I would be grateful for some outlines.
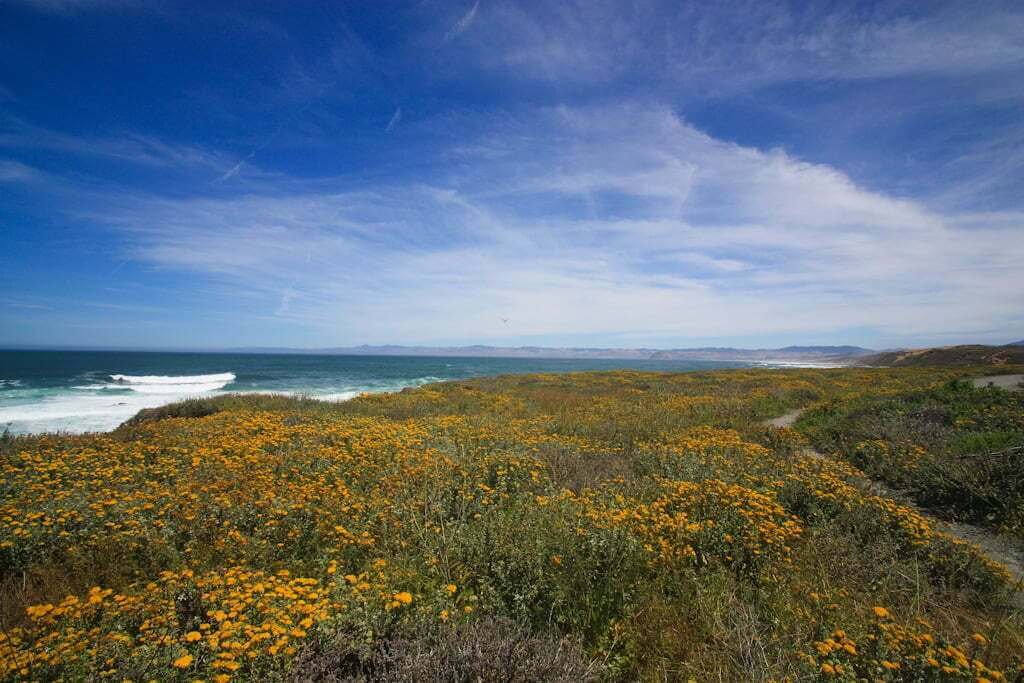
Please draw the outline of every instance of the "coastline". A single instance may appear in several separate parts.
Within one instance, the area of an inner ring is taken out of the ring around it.
[[[114,429],[140,412],[188,399],[231,395],[263,394],[300,397],[329,402],[346,401],[362,393],[387,393],[438,382],[512,374],[614,370],[619,369],[670,372],[688,372],[735,368],[795,369],[845,367],[841,363],[790,359],[687,361],[683,360],[537,359],[471,357],[335,356],[232,354],[188,354],[92,352],[4,352],[0,353],[0,426],[15,434],[107,432]]]

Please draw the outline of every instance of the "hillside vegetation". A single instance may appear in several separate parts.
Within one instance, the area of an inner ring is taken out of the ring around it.
[[[962,366],[994,365],[998,366],[1015,365],[1024,365],[1024,346],[1013,344],[1003,346],[967,345],[892,351],[863,356],[856,359],[856,364],[878,367]]]
[[[930,389],[893,396],[870,396],[848,401],[832,400],[805,414],[800,424],[820,450],[840,456],[878,480],[911,493],[918,503],[958,519],[1008,532],[1024,540],[1024,392],[1010,392],[992,387],[975,387],[961,380]]]
[[[5,680],[1002,680],[1019,678],[1024,650],[1024,623],[1015,606],[1015,579],[978,549],[941,532],[919,512],[872,493],[862,470],[843,460],[807,455],[801,432],[764,426],[764,420],[802,406],[818,406],[808,415],[808,434],[844,456],[865,432],[858,415],[903,395],[949,407],[955,427],[912,443],[948,459],[975,448],[957,439],[960,415],[995,415],[991,432],[1019,432],[1000,388],[974,392],[949,382],[981,369],[730,370],[687,374],[616,372],[530,375],[445,383],[388,395],[365,395],[341,405],[260,395],[187,402],[148,413],[111,434],[7,438],[0,443],[0,674]],[[988,436],[989,424],[971,425],[985,449],[1017,442]],[[913,483],[913,469],[897,475]]]

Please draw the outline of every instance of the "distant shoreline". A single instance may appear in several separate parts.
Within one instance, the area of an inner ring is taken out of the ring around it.
[[[755,363],[814,366],[821,364],[840,367],[853,364],[856,359],[877,353],[873,350],[851,346],[794,346],[775,349],[745,349],[730,347],[709,347],[666,349],[642,348],[548,347],[530,346],[504,347],[478,345],[455,347],[437,347],[382,345],[378,346],[362,345],[353,347],[339,347],[304,349],[281,347],[238,347],[219,349],[177,349],[171,348],[149,349],[103,347],[89,348],[16,346],[0,348],[0,352],[163,353],[249,355],[386,357],[484,359],[591,360],[668,361],[705,361]]]

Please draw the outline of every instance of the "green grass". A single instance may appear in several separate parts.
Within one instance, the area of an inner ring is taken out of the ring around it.
[[[922,505],[958,519],[992,527],[1024,538],[1024,393],[994,388],[975,388],[966,381],[952,381],[937,388],[884,397],[865,397],[851,401],[831,401],[805,414],[797,425],[822,452],[839,455],[870,475],[907,492]]]

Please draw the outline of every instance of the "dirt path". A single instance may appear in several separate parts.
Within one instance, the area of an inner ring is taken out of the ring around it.
[[[997,375],[980,377],[973,379],[973,386],[978,387],[994,386],[1013,391],[1019,391],[1024,389],[1021,385],[1024,381],[1024,374],[1009,374],[1007,375]]]
[[[975,544],[992,559],[1004,565],[1018,581],[1024,579],[1024,549],[1007,539],[978,526],[949,521],[940,518],[933,512],[920,507],[906,495],[889,487],[880,481],[870,480],[870,489],[874,494],[890,498],[903,505],[913,509],[927,518],[937,529],[962,540]],[[1013,391],[1022,390],[1021,383],[1024,379],[1024,375],[995,375],[973,379],[973,383],[975,387],[996,386]],[[790,428],[807,409],[800,408],[768,420],[763,424],[778,428]],[[824,460],[825,455],[811,448],[806,448],[802,454]],[[1013,602],[1017,607],[1024,608],[1024,593],[1018,592],[1014,597]]]
[[[801,408],[789,412],[781,416],[765,421],[764,425],[780,428],[790,428],[795,422],[806,410],[806,408]]]

